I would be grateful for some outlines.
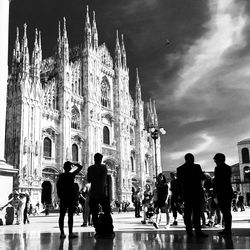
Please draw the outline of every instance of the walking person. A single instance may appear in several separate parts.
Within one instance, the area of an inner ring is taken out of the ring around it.
[[[202,182],[205,178],[200,165],[194,163],[194,158],[193,154],[189,153],[185,155],[185,163],[177,168],[177,179],[182,200],[184,201],[184,222],[186,227],[187,237],[193,237],[192,228],[193,224],[195,228],[195,232],[197,237],[206,237],[208,236],[201,231],[200,215],[201,213],[201,204],[203,196],[203,191]]]
[[[99,153],[95,153],[94,158],[95,164],[89,167],[87,173],[87,181],[91,184],[89,201],[90,211],[92,218],[93,225],[95,228],[96,233],[96,237],[101,238],[114,238],[113,225],[113,221],[111,215],[111,208],[109,198],[107,194],[107,169],[106,165],[102,164],[103,155]],[[98,209],[101,205],[101,211]]]
[[[148,208],[151,202],[152,198],[152,193],[150,189],[150,185],[148,184],[146,184],[145,187],[144,196],[142,201],[143,211],[143,220],[141,222],[142,224],[146,224],[147,216]]]
[[[178,204],[179,193],[178,192],[178,185],[176,175],[176,173],[172,172],[170,174],[171,179],[170,184],[170,189],[171,193],[170,198],[170,204],[172,213],[174,220],[171,226],[177,226],[178,224],[177,220]]]
[[[220,233],[219,231],[219,235],[231,235],[232,220],[231,207],[233,195],[233,191],[231,183],[231,168],[225,162],[226,158],[224,154],[220,153],[217,153],[213,158],[216,164],[216,166],[214,172],[214,194],[216,195],[218,202],[219,207],[223,216],[224,223],[225,227]]]
[[[90,221],[91,221],[90,216],[90,206],[89,208],[90,194],[91,184],[89,183],[87,183],[83,191],[83,192],[85,199],[85,204],[83,214],[83,224],[80,226],[85,227],[86,227],[91,224]]]
[[[163,209],[165,209],[166,217],[166,223],[165,228],[169,228],[169,223],[170,219],[169,214],[169,188],[165,177],[161,172],[157,177],[155,185],[156,187],[156,192],[154,204],[156,216],[155,222],[153,224],[156,229],[158,229],[160,221],[161,221],[161,214],[163,211]]]
[[[65,238],[66,236],[64,232],[64,218],[67,211],[68,211],[68,222],[69,238],[75,238],[78,236],[77,235],[73,233],[73,217],[75,210],[78,197],[76,197],[74,182],[75,176],[81,171],[82,167],[81,165],[77,163],[75,164],[67,160],[64,164],[64,173],[60,174],[57,183],[57,193],[60,200],[60,206],[59,225],[60,231],[61,233],[60,238]],[[78,167],[73,171],[71,171],[73,166],[74,166]]]
[[[28,225],[30,223],[29,219],[29,215],[30,199],[29,195],[27,192],[25,193],[26,199],[23,218],[23,222],[25,225],[27,221]]]
[[[143,217],[140,214],[141,208],[142,196],[141,187],[137,187],[139,188],[134,192],[133,196],[133,200],[135,209],[135,217],[138,218]]]

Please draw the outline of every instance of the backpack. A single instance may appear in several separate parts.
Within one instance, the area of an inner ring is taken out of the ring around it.
[[[98,216],[98,218],[96,228],[96,233],[103,236],[108,235],[114,234],[113,233],[113,223],[111,215],[109,214],[100,213]]]

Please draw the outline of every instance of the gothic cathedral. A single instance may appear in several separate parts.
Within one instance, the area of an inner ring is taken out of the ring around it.
[[[27,25],[24,24],[23,38],[20,43],[18,27],[13,53],[12,66],[8,82],[7,99],[6,132],[6,140],[5,155],[7,163],[11,164],[19,171],[14,182],[14,189],[30,193],[32,204],[37,202],[51,204],[57,203],[56,182],[58,175],[62,172],[63,163],[68,160],[78,162],[84,166],[83,170],[76,178],[77,188],[81,189],[86,183],[86,172],[89,165],[93,164],[93,157],[96,152],[102,153],[108,169],[107,188],[110,198],[114,200],[126,200],[131,201],[131,189],[139,186],[144,187],[145,183],[153,184],[155,169],[155,155],[157,155],[158,167],[158,173],[161,173],[160,156],[160,139],[158,139],[155,147],[152,139],[147,132],[151,126],[158,126],[158,120],[154,101],[143,103],[141,95],[141,87],[137,69],[136,72],[135,95],[133,99],[129,91],[129,69],[127,65],[126,53],[123,35],[116,34],[115,56],[113,60],[104,42],[99,46],[98,35],[94,11],[91,23],[89,16],[88,6],[86,16],[83,38],[83,44],[71,49],[69,47],[65,17],[61,29],[59,21],[57,48],[54,56],[43,60],[42,56],[41,33],[35,29],[34,47],[31,58],[28,50]]]

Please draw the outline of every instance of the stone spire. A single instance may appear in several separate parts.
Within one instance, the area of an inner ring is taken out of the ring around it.
[[[42,51],[41,38],[41,31],[39,31],[39,45],[38,43],[39,47],[39,51],[40,53],[39,54],[40,58],[40,62],[42,62]]]
[[[121,59],[121,50],[119,41],[119,37],[118,30],[116,32],[116,39],[115,54],[115,67],[119,67],[118,68],[122,66]]]
[[[96,11],[93,11],[93,15],[92,28],[92,44],[94,49],[97,49],[98,47],[98,34],[96,25],[95,12]]]
[[[39,78],[40,76],[40,67],[41,63],[40,56],[40,50],[38,34],[38,30],[36,28],[35,30],[35,36],[34,47],[32,55],[31,72],[31,76],[34,78]]]
[[[89,48],[91,45],[91,28],[89,16],[89,9],[87,4],[87,8],[85,21],[84,36],[84,48]]]
[[[62,51],[63,61],[64,63],[68,63],[69,61],[69,47],[67,34],[66,23],[66,19],[65,17],[63,18],[64,24],[63,29],[62,44]]]
[[[125,70],[127,67],[126,51],[125,49],[124,40],[123,33],[121,36],[121,53],[122,65]]]
[[[21,51],[22,66],[21,70],[22,72],[22,76],[30,75],[29,74],[29,53],[28,46],[27,31],[26,33],[27,28],[27,24],[25,22],[24,27],[24,35],[22,40]]]
[[[137,103],[141,103],[142,99],[141,98],[141,87],[139,79],[138,68],[136,68],[136,101]]]
[[[152,108],[154,120],[154,124],[157,128],[158,124],[158,116],[156,110],[156,102],[157,101],[153,100],[153,107]]]
[[[19,34],[19,28],[17,27],[16,35],[15,48],[13,50],[12,65],[12,74],[16,74],[17,72],[17,63],[20,63],[20,49]]]
[[[57,55],[60,56],[61,54],[62,39],[61,36],[61,29],[60,20],[58,23],[58,31],[57,46]]]

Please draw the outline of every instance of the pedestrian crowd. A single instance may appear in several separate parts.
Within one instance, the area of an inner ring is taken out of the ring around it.
[[[208,173],[203,171],[200,165],[195,163],[194,155],[189,153],[184,156],[185,163],[177,168],[176,172],[169,173],[171,180],[167,181],[165,175],[161,173],[157,176],[153,188],[148,182],[144,188],[132,188],[132,196],[131,200],[134,208],[136,218],[141,218],[141,224],[148,224],[157,229],[161,226],[162,218],[162,214],[166,213],[166,223],[163,227],[167,228],[178,226],[178,213],[183,219],[188,237],[208,237],[202,232],[202,228],[211,227],[215,227],[218,225],[223,225],[224,229],[218,233],[221,235],[231,235],[232,219],[231,210],[236,211],[244,211],[244,198],[241,193],[233,192],[231,181],[231,168],[225,162],[226,159],[224,154],[218,152],[213,158],[216,165],[213,177]],[[60,238],[65,238],[64,221],[66,213],[68,214],[68,224],[69,238],[74,238],[78,236],[73,231],[73,215],[82,212],[82,227],[94,226],[96,233],[96,237],[110,238],[114,237],[112,211],[115,207],[118,213],[127,212],[130,205],[130,201],[111,201],[107,191],[107,167],[102,162],[103,155],[97,152],[94,156],[94,165],[90,166],[87,171],[87,183],[80,191],[76,191],[75,182],[75,176],[79,174],[82,169],[81,164],[67,161],[63,165],[64,172],[60,174],[57,183],[57,193],[59,200],[59,205],[60,211],[59,218]],[[16,224],[29,223],[29,215],[38,213],[39,207],[39,202],[33,209],[28,193],[19,193],[15,190],[7,204],[0,208],[1,210],[6,206],[6,224],[12,224],[15,216],[16,220]],[[172,219],[169,217],[172,212]]]
[[[216,165],[213,178],[210,174],[203,171],[200,165],[195,163],[193,154],[189,153],[184,156],[185,163],[176,169],[178,170],[169,174],[171,179],[168,183],[165,177],[161,172],[156,178],[155,187],[151,190],[150,184],[146,184],[143,191],[139,186],[137,190],[132,190],[133,194],[133,202],[135,209],[135,218],[143,217],[141,224],[149,223],[158,230],[161,220],[162,211],[166,214],[166,221],[165,228],[178,225],[177,214],[183,217],[188,237],[194,237],[193,228],[197,237],[208,237],[202,232],[202,228],[211,227],[221,225],[225,228],[218,234],[223,235],[231,235],[232,219],[231,210],[233,206],[233,211],[244,210],[244,197],[236,192],[233,192],[231,181],[231,168],[225,162],[226,159],[224,154],[218,152],[213,158]],[[173,217],[173,222],[170,224],[170,212]],[[139,215],[141,210],[144,216]]]

